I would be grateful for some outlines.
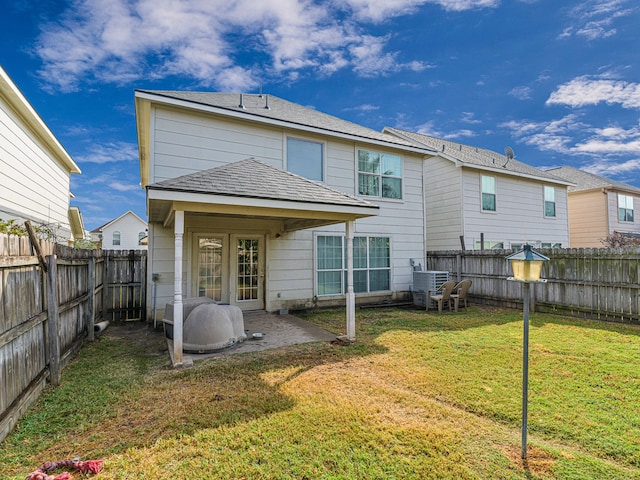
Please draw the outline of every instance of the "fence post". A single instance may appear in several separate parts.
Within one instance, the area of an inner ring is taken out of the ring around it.
[[[88,341],[92,342],[94,339],[95,301],[95,270],[96,260],[94,252],[92,250],[88,268],[88,303],[87,307],[88,313],[87,325],[88,331]]]
[[[109,312],[109,278],[110,274],[109,269],[110,264],[109,259],[109,254],[107,250],[102,250],[103,262],[103,271],[102,294],[102,321],[113,321],[112,317],[106,317]]]
[[[47,313],[49,356],[49,361],[50,381],[55,386],[59,385],[61,376],[60,371],[60,351],[58,331],[59,318],[58,313],[57,274],[57,259],[56,255],[50,255],[46,257],[47,263]]]

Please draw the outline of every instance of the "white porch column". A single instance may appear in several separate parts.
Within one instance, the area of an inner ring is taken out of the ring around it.
[[[183,362],[183,318],[182,287],[183,242],[184,226],[184,211],[175,211],[174,233],[175,237],[174,244],[175,253],[174,266],[174,300],[173,337],[174,359],[174,366],[180,366]]]
[[[346,335],[349,340],[355,340],[355,297],[353,283],[353,243],[355,224],[354,220],[345,222],[346,228],[347,270],[347,282],[346,305]]]

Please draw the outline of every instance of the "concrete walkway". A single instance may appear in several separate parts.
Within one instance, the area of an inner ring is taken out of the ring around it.
[[[247,340],[227,349],[215,353],[201,354],[187,353],[183,354],[183,367],[188,367],[195,361],[210,358],[221,357],[234,354],[258,351],[296,344],[319,341],[332,341],[336,339],[336,335],[326,331],[300,318],[290,314],[279,315],[267,313],[263,311],[249,311],[244,313],[244,326]],[[171,359],[173,365],[173,340],[167,339]],[[262,338],[256,339],[252,338],[254,333],[262,334]]]

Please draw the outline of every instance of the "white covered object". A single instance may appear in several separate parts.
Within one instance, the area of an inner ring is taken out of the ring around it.
[[[211,303],[199,305],[193,309],[186,319],[183,326],[183,348],[185,352],[198,353],[208,353],[230,347],[239,342],[243,342],[246,338],[243,315],[242,311],[239,307],[230,305],[220,305]]]

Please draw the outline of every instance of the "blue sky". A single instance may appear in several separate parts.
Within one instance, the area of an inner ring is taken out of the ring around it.
[[[390,125],[501,152],[509,144],[519,160],[540,168],[570,165],[640,187],[640,6],[636,0],[339,0],[320,1],[284,0],[11,0],[0,18],[0,63],[84,172],[72,177],[73,204],[81,209],[87,229],[93,229],[130,209],[145,219],[145,194],[140,188],[134,109],[134,88],[149,89],[256,92],[272,94],[378,130]]]

